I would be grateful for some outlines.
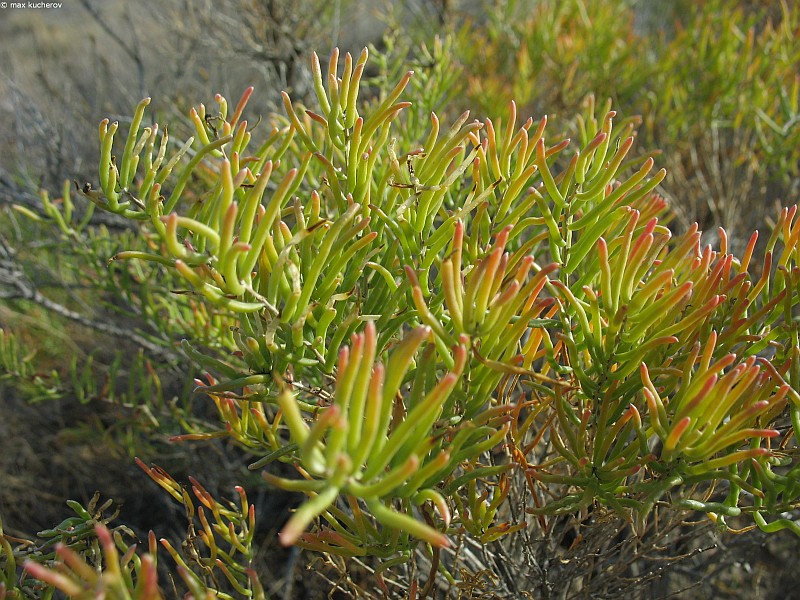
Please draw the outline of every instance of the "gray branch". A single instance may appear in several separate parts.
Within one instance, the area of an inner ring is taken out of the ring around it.
[[[11,300],[19,299],[31,301],[60,316],[80,324],[95,331],[128,340],[145,350],[154,358],[170,364],[177,365],[185,362],[185,358],[181,352],[167,347],[149,339],[135,330],[117,326],[108,322],[90,318],[48,298],[40,292],[15,259],[16,250],[8,244],[7,240],[0,236],[0,299]]]

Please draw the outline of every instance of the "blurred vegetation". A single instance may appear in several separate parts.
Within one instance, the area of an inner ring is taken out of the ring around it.
[[[800,79],[798,75],[800,10],[795,3],[733,3],[722,1],[645,3],[641,2],[492,2],[483,25],[466,24],[459,32],[456,53],[463,65],[469,102],[490,115],[513,99],[525,114],[569,113],[591,93],[599,99],[611,98],[615,109],[625,115],[640,114],[644,120],[639,139],[642,147],[660,150],[670,175],[662,186],[684,228],[697,221],[705,232],[722,225],[741,251],[753,227],[774,211],[776,198],[785,203],[800,190],[800,130],[798,126]]]
[[[38,96],[9,67],[4,83],[11,107],[0,173],[0,389],[3,393],[0,598],[45,597],[54,594],[150,598],[176,594],[269,597],[377,597],[474,596],[661,597],[693,587],[698,597],[784,596],[787,580],[751,557],[767,547],[779,566],[797,543],[757,533],[796,530],[798,393],[798,217],[798,183],[799,9],[791,3],[516,1],[410,3],[386,8],[369,54],[311,66],[311,51],[357,44],[348,27],[364,9],[359,2],[305,2],[289,11],[281,2],[168,3],[164,20],[128,5],[120,12],[83,0],[81,19],[101,25],[101,36],[90,40],[90,70],[43,47],[37,83],[59,93]],[[152,89],[153,105],[101,124],[99,156],[95,123],[145,96]],[[252,83],[263,89],[234,106],[226,102]],[[127,503],[115,511],[95,491]],[[364,398],[383,398],[372,417]],[[462,110],[492,117],[476,124]],[[360,409],[378,425],[366,432]],[[308,563],[321,577],[302,576]]]

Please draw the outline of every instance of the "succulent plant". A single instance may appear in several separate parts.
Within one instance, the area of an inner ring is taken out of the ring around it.
[[[148,246],[115,252],[113,262],[150,261],[182,286],[205,339],[221,338],[214,352],[190,339],[182,343],[187,358],[205,372],[196,387],[214,403],[223,427],[212,431],[188,422],[176,442],[227,437],[247,449],[268,484],[307,496],[280,532],[281,543],[341,557],[375,557],[390,566],[421,552],[433,558],[431,576],[455,581],[458,565],[439,562],[439,552],[465,537],[496,544],[532,526],[546,529],[560,517],[603,508],[620,517],[642,536],[655,511],[703,511],[723,530],[734,519],[749,518],[765,531],[800,528],[787,516],[800,496],[795,451],[800,423],[800,358],[797,317],[800,300],[800,222],[797,205],[782,211],[758,261],[756,233],[737,258],[721,229],[719,247],[703,246],[697,226],[678,236],[668,228],[669,206],[656,190],[666,175],[651,155],[633,152],[638,121],[589,101],[579,120],[577,141],[548,136],[548,118],[519,120],[513,102],[505,119],[471,120],[467,112],[445,125],[432,113],[428,130],[416,138],[408,87],[414,75],[410,70],[368,103],[359,98],[369,53],[340,57],[337,49],[324,70],[315,54],[311,61],[317,109],[304,108],[282,94],[284,115],[273,115],[266,139],[251,146],[257,130],[245,118],[253,90],[247,89],[233,110],[222,96],[189,112],[195,135],[175,148],[164,127],[141,126],[149,99],[138,104],[121,153],[114,155],[118,124],[101,123],[99,186],[77,186],[95,206],[140,223]],[[139,465],[185,509],[209,555],[190,566],[170,544],[164,544],[194,598],[212,593],[206,570],[218,569],[236,592],[252,597],[262,593],[249,564],[255,515],[240,487],[240,506],[218,503],[196,480],[191,483],[199,508],[185,489],[161,469]],[[106,528],[95,528],[105,564],[98,572],[65,546],[57,549],[58,567],[27,564],[28,573],[74,597],[103,590],[118,597],[157,598],[154,579],[155,543],[141,559],[128,547],[121,559]],[[72,231],[66,205],[49,209],[64,231]],[[295,478],[273,473],[273,461],[292,466]],[[517,515],[509,506],[512,494],[527,510]]]

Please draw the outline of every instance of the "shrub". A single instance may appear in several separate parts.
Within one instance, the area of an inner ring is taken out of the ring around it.
[[[600,523],[615,523],[613,532],[656,545],[689,514],[704,513],[722,533],[736,527],[800,531],[790,516],[800,494],[794,450],[800,425],[800,356],[797,321],[800,223],[796,206],[781,211],[762,258],[756,258],[756,233],[737,258],[721,229],[719,247],[702,246],[697,226],[676,237],[664,226],[670,210],[655,190],[665,176],[651,156],[631,157],[637,121],[587,102],[575,141],[549,137],[547,119],[518,121],[513,103],[507,119],[474,121],[465,113],[446,125],[433,113],[422,136],[419,115],[406,97],[411,71],[366,104],[358,99],[368,52],[356,58],[334,54],[324,70],[315,56],[311,64],[318,107],[309,110],[282,96],[285,114],[273,116],[263,142],[245,117],[252,88],[233,106],[217,95],[214,108],[200,105],[189,113],[196,135],[177,147],[162,127],[142,125],[148,99],[139,103],[124,141],[115,122],[101,122],[99,184],[77,186],[94,205],[138,224],[142,241],[109,257],[115,264],[150,265],[181,307],[191,297],[195,315],[218,315],[184,331],[183,351],[205,374],[196,384],[218,411],[222,427],[211,431],[190,422],[175,442],[227,438],[243,448],[268,485],[306,496],[281,531],[280,541],[323,555],[345,575],[354,564],[368,570],[365,593],[425,597],[438,585],[449,595],[481,588],[483,576],[507,596],[551,588],[556,577],[586,593],[632,583],[631,557],[613,577],[596,579],[595,544],[618,549],[613,540],[590,539]],[[4,585],[0,594],[19,598],[32,585],[54,587],[71,596],[160,597],[154,574],[158,546],[151,536],[146,556],[101,524],[103,514],[75,506],[76,518],[53,530],[62,543],[48,554],[3,545]],[[194,479],[189,492],[160,467],[138,464],[187,511],[191,531],[184,549],[163,543],[190,595],[264,595],[251,563],[256,514],[242,487],[235,503],[217,501]],[[491,574],[514,548],[523,548],[529,563],[523,580]],[[552,554],[582,545],[591,544],[581,563],[556,567],[539,560],[535,545]],[[48,216],[70,228],[67,193],[60,209],[53,204]],[[17,559],[27,554],[26,571],[40,583],[18,574]],[[486,554],[472,559],[476,542]]]
[[[612,99],[618,111],[644,116],[644,144],[663,150],[667,167],[672,175],[661,192],[668,195],[684,229],[696,221],[713,233],[716,225],[725,227],[738,253],[745,251],[752,220],[741,218],[745,214],[761,222],[773,208],[754,201],[754,196],[789,198],[798,188],[798,80],[795,66],[800,55],[797,34],[800,13],[796,5],[787,2],[771,8],[765,4],[717,2],[647,4],[569,0],[565,2],[491,2],[486,26],[462,29],[453,50],[461,63],[470,101],[490,114],[498,113],[498,102],[516,101],[527,110],[571,113],[574,107],[589,94]]]

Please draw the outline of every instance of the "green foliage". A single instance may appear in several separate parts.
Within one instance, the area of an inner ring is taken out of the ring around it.
[[[255,507],[249,503],[245,490],[237,485],[238,503],[217,501],[195,478],[190,478],[192,491],[196,500],[164,470],[156,466],[148,467],[137,459],[137,464],[172,497],[184,506],[188,522],[187,541],[177,550],[165,538],[159,541],[177,564],[177,571],[193,598],[212,597],[232,598],[224,589],[247,597],[264,598],[264,592],[251,565],[254,554]],[[155,537],[150,533],[149,554],[155,560],[156,552]]]
[[[142,127],[149,99],[139,102],[127,133],[106,119],[100,126],[99,186],[78,186],[90,203],[135,225],[117,236],[76,219],[67,189],[59,207],[44,196],[43,216],[85,253],[90,274],[110,263],[110,280],[159,333],[158,346],[180,336],[186,359],[205,372],[196,385],[218,412],[221,427],[212,428],[183,414],[180,441],[226,439],[246,450],[268,485],[306,496],[280,533],[280,542],[329,556],[378,561],[378,582],[387,593],[381,572],[424,555],[430,562],[430,580],[458,581],[460,563],[439,558],[468,539],[502,547],[526,529],[548,534],[565,515],[614,515],[643,539],[662,515],[701,511],[723,531],[746,526],[800,532],[791,515],[800,500],[797,453],[800,438],[800,218],[797,205],[782,209],[766,242],[755,233],[740,246],[721,228],[716,246],[703,245],[697,224],[678,235],[666,226],[674,215],[657,189],[667,176],[651,155],[633,151],[640,118],[623,117],[589,97],[574,121],[575,141],[549,132],[548,118],[519,120],[513,101],[502,119],[470,120],[470,113],[441,118],[426,109],[451,103],[458,85],[448,51],[466,52],[462,40],[440,41],[421,54],[435,67],[420,76],[381,57],[374,99],[360,100],[369,54],[333,56],[325,67],[314,54],[311,65],[316,106],[308,109],[282,94],[284,112],[254,126],[246,120],[251,87],[233,108],[222,95],[189,111],[194,137],[176,145],[156,123]],[[652,98],[652,129],[674,127],[663,135],[688,135],[699,124],[680,77],[658,79],[642,62],[624,6],[579,2],[541,3],[534,17],[508,22],[496,11],[480,57],[490,65],[522,64],[525,73],[512,90],[528,102],[541,82],[567,74],[555,97],[569,106],[600,85],[598,74],[618,71],[616,98]],[[162,540],[191,596],[264,596],[252,567],[255,510],[240,487],[238,504],[218,502],[194,479],[189,492],[160,468],[138,465],[188,513],[190,559]],[[93,553],[65,545],[25,566],[33,577],[72,596],[155,597],[156,538],[142,557],[90,518],[80,523],[95,540]],[[746,61],[751,72],[716,100],[698,85],[694,100],[712,111],[698,113],[711,128],[739,130],[756,114],[761,139],[783,130],[768,146],[775,151],[793,132],[797,82],[769,80],[788,92],[777,105],[754,93],[768,73],[758,61]],[[718,47],[700,39],[698,64],[713,63],[720,75],[745,60],[740,50],[793,48],[787,34],[795,12],[784,5],[783,25],[736,36],[739,13],[722,18],[729,34]],[[493,110],[504,82],[472,64],[471,90]],[[4,333],[0,356],[13,377],[33,377],[30,362]],[[690,28],[677,31],[654,55],[676,59]],[[7,590],[17,585],[17,552],[4,543]],[[508,57],[503,35],[526,40]],[[728,124],[717,116],[722,111],[748,110]],[[791,158],[773,173],[791,174]],[[655,81],[664,95],[648,95]]]
[[[98,506],[98,493],[85,508],[73,500],[67,503],[75,514],[52,529],[39,532],[36,540],[23,540],[4,535],[0,527],[0,564],[3,568],[0,584],[0,598],[20,599],[34,597],[51,598],[56,589],[71,598],[94,598],[99,595],[117,599],[155,600],[164,597],[164,590],[159,587],[157,568],[158,544],[154,533],[149,534],[146,554],[138,553],[133,533],[122,525],[109,530],[108,523],[119,514],[106,515],[110,500]],[[248,565],[253,555],[252,545],[255,528],[255,513],[243,489],[238,487],[239,504],[218,501],[196,480],[192,479],[192,489],[199,504],[165,472],[157,467],[150,468],[139,462],[140,466],[170,494],[183,504],[186,510],[189,534],[183,547],[176,549],[165,538],[159,541],[177,564],[177,572],[194,598],[209,597],[232,598],[234,593],[259,599],[265,596],[256,574]]]
[[[133,539],[133,533],[123,525],[109,530],[107,524],[118,516],[118,509],[107,515],[112,503],[109,499],[100,505],[98,492],[85,507],[75,501],[68,501],[67,505],[74,514],[52,528],[38,532],[35,540],[17,538],[5,533],[0,524],[0,598],[20,599],[36,597],[51,598],[56,587],[73,596],[80,596],[82,584],[101,579],[96,569],[101,563],[101,553],[110,559],[113,545],[128,549],[127,540]],[[44,566],[58,560],[66,561],[75,571],[75,580],[61,573],[50,571]],[[119,575],[118,564],[107,561],[108,573],[101,577],[113,587],[119,587],[118,582],[112,581]],[[132,557],[127,555],[123,562],[128,563]]]
[[[642,114],[645,118],[644,143],[663,151],[672,176],[666,187],[686,227],[696,220],[705,225],[722,225],[739,241],[747,239],[750,227],[740,219],[753,195],[768,185],[779,198],[797,187],[800,132],[798,125],[798,80],[796,67],[800,54],[797,34],[800,12],[795,4],[784,2],[770,13],[758,7],[748,11],[727,2],[670,3],[666,14],[659,14],[656,6],[640,6],[635,12],[629,3],[570,0],[563,2],[492,2],[487,26],[463,28],[452,48],[462,66],[471,102],[493,115],[513,97],[520,106],[538,111],[569,111],[589,94],[610,99],[623,114]],[[650,25],[636,24],[653,11]],[[769,214],[759,208],[755,215],[760,220]]]
[[[18,338],[12,332],[0,329],[0,365],[2,369],[0,373],[0,381],[13,383],[34,402],[41,400],[54,398],[58,396],[59,382],[58,372],[48,374],[37,372],[35,358],[36,350],[23,354]]]
[[[157,372],[141,351],[132,357],[125,358],[118,352],[99,378],[92,354],[80,365],[76,356],[71,359],[66,381],[56,369],[48,373],[36,372],[36,350],[22,355],[19,338],[14,333],[0,330],[0,364],[2,368],[0,381],[12,382],[16,389],[24,393],[30,402],[53,400],[69,394],[83,404],[98,400],[163,410],[165,403],[161,381]],[[122,386],[125,379],[129,380],[127,386]]]
[[[136,544],[129,543],[134,534],[124,526],[109,529],[107,525],[117,515],[104,516],[112,501],[96,506],[100,495],[95,495],[87,508],[74,501],[67,502],[75,514],[52,529],[38,532],[38,541],[19,540],[0,534],[4,570],[0,588],[1,598],[51,597],[56,589],[72,598],[95,598],[99,595],[111,598],[149,600],[163,598],[163,591],[158,585],[156,536],[150,532],[147,553],[139,555]],[[252,546],[256,515],[243,490],[238,488],[240,504],[218,502],[196,480],[192,479],[192,489],[201,506],[196,506],[189,494],[161,469],[147,467],[140,462],[140,466],[186,508],[190,535],[185,546],[177,550],[164,538],[160,543],[178,564],[177,572],[194,598],[208,597],[233,598],[224,588],[247,597],[264,598],[264,592],[254,571],[246,566],[253,553]],[[16,548],[11,545],[12,541],[21,542]],[[196,523],[202,528],[195,534]],[[206,515],[205,510],[210,511],[211,520]]]
[[[455,50],[468,76],[468,94],[486,112],[493,115],[503,105],[513,99],[525,108],[533,104],[537,111],[557,111],[578,105],[590,92],[602,97],[612,97],[618,105],[627,106],[631,99],[643,92],[649,83],[650,71],[642,68],[651,60],[652,49],[634,33],[634,17],[630,2],[586,2],[582,0],[569,0],[565,2],[521,2],[517,0],[501,0],[487,3],[487,26],[463,28],[459,33]]]

